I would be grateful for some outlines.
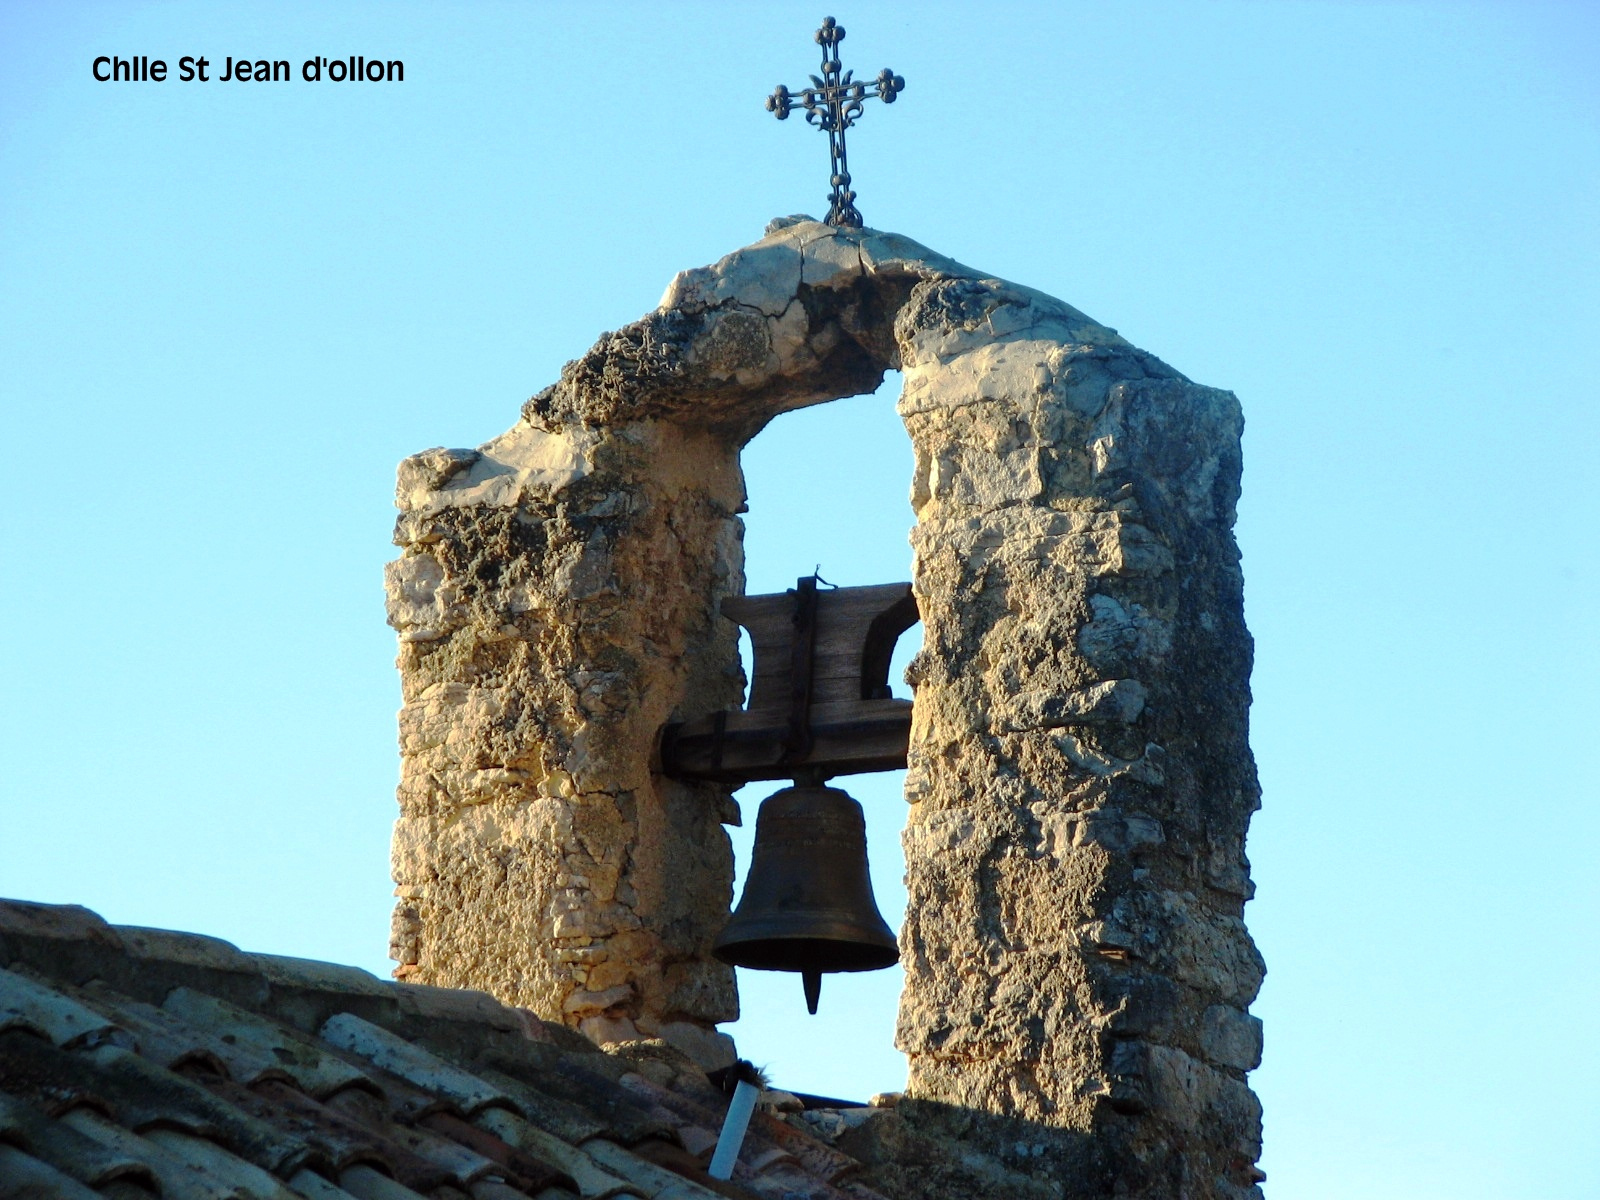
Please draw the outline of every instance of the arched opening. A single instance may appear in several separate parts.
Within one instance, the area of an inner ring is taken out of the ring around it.
[[[877,391],[790,412],[778,417],[744,448],[741,459],[748,499],[744,543],[747,594],[782,592],[813,570],[840,587],[909,580],[911,447],[895,405],[902,384],[899,372],[889,372]],[[902,1089],[906,1074],[905,1058],[892,1045],[903,972],[897,965],[881,971],[826,975],[818,1015],[807,1015],[798,974],[739,970],[741,1020],[721,1027],[736,1038],[742,1055],[767,1068],[775,1086],[865,1102],[872,1093]],[[840,776],[831,782],[859,800],[866,816],[871,876],[879,909],[892,929],[899,932],[906,909],[900,832],[905,822],[904,771]],[[736,889],[742,889],[750,861],[756,812],[762,800],[784,784],[757,781],[737,792],[745,824],[729,831],[736,851]],[[922,642],[920,623],[900,636],[888,677],[896,697],[910,697],[903,670]],[[752,667],[747,638],[741,646],[747,677]]]

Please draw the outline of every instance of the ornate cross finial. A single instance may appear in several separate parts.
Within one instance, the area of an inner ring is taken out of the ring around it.
[[[846,159],[845,131],[863,111],[863,100],[875,96],[890,104],[905,87],[904,79],[885,67],[871,85],[853,81],[853,72],[841,72],[838,45],[845,37],[845,30],[829,15],[815,35],[816,42],[823,47],[822,77],[810,76],[812,86],[794,94],[781,83],[766,101],[766,108],[781,120],[787,118],[796,102],[805,109],[807,122],[828,131],[832,166],[830,208],[826,223],[837,227],[862,228],[862,219],[854,204],[856,194],[851,188]]]

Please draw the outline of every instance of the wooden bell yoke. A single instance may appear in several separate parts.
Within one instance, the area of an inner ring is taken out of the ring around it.
[[[913,703],[891,697],[888,674],[896,640],[920,618],[910,583],[821,590],[816,575],[799,578],[796,588],[783,593],[726,598],[721,611],[750,632],[754,661],[747,708],[721,711],[698,720],[665,726],[661,747],[662,773],[676,778],[737,784],[768,779],[805,779],[814,784],[838,775],[905,768]]]

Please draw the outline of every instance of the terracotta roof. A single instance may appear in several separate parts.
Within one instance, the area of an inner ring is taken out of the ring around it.
[[[726,1107],[721,1094],[690,1061],[663,1044],[645,1044],[614,1054],[480,992],[384,982],[357,968],[245,952],[205,936],[110,925],[84,908],[0,901],[0,1196],[287,1200],[295,1195],[320,1200],[513,1200],[754,1198],[758,1200],[871,1200],[878,1195],[853,1179],[861,1164],[775,1115],[757,1112],[730,1184],[703,1173]]]

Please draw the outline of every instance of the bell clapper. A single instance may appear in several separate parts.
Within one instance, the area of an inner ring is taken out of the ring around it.
[[[809,1015],[816,1015],[820,998],[821,972],[814,969],[807,969],[802,972],[803,991]],[[818,768],[802,768],[796,772],[792,784],[798,788],[820,788],[826,785],[828,777]]]

